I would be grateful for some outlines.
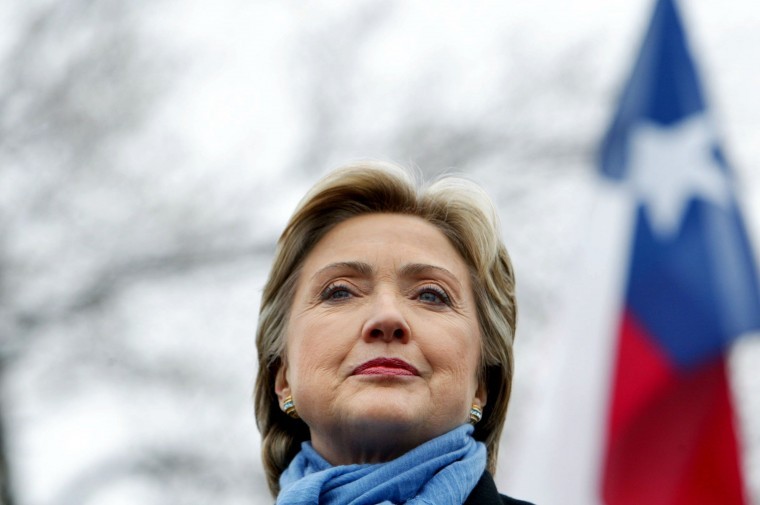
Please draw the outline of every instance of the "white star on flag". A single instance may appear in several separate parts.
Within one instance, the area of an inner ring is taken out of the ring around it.
[[[726,176],[713,156],[712,149],[715,144],[709,122],[704,114],[698,114],[668,126],[645,122],[634,129],[631,134],[629,147],[630,159],[630,184],[636,195],[642,202],[654,232],[663,238],[671,237],[679,231],[688,205],[692,199],[701,199],[725,206],[730,200],[730,189]]]

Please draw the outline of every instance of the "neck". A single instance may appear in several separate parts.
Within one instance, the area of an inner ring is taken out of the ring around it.
[[[431,434],[422,429],[411,428],[407,425],[397,425],[385,422],[380,425],[372,424],[348,427],[344,426],[337,430],[323,432],[311,429],[311,441],[313,448],[333,466],[342,465],[386,462],[395,459],[425,442],[441,434]]]

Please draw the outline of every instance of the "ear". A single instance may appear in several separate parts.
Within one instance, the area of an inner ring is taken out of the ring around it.
[[[287,377],[287,366],[286,361],[282,360],[275,376],[274,389],[280,403],[282,404],[284,400],[287,396],[291,395],[289,384]]]
[[[475,396],[473,402],[478,404],[482,408],[486,407],[487,401],[487,385],[485,380],[481,380],[475,393]]]

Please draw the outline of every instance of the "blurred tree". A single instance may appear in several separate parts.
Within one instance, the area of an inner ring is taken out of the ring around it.
[[[8,470],[8,457],[5,442],[5,428],[3,424],[2,409],[4,406],[0,404],[0,505],[13,505],[16,503],[12,492],[9,473]],[[0,374],[4,371],[0,363]],[[2,374],[0,377],[2,380]]]
[[[261,252],[248,241],[219,244],[208,237],[226,232],[217,222],[193,218],[195,199],[170,198],[153,188],[162,176],[154,167],[132,166],[127,150],[131,139],[149,120],[158,100],[172,84],[168,70],[174,62],[141,28],[141,17],[147,9],[143,2],[73,0],[65,2],[16,2],[11,10],[14,20],[5,27],[14,36],[0,63],[5,78],[0,83],[0,163],[4,177],[0,195],[0,419],[0,496],[4,505],[18,503],[10,484],[13,476],[13,458],[4,442],[13,438],[13,426],[5,417],[12,411],[4,377],[32,353],[43,354],[52,337],[72,339],[53,361],[54,369],[46,371],[56,389],[82,359],[99,365],[99,373],[131,373],[132,378],[160,383],[172,372],[153,368],[141,356],[124,352],[117,371],[99,349],[118,346],[119,334],[99,334],[96,324],[82,334],[51,330],[84,318],[97,318],[120,289],[137,279],[187,271]],[[151,460],[150,451],[122,455],[133,462],[76,480],[65,494],[84,498],[102,488],[104,480],[123,478],[129,472],[157,481],[178,473],[188,482],[196,481],[206,456],[166,447],[153,466],[139,461]],[[64,389],[54,396],[76,394]],[[71,503],[64,495],[59,503]]]
[[[120,2],[75,2],[31,4],[16,2],[12,12],[16,19],[5,27],[14,37],[2,61],[3,80],[0,84],[0,157],[2,161],[4,182],[0,202],[0,234],[3,238],[0,249],[0,301],[3,339],[0,348],[0,386],[7,384],[2,379],[15,360],[38,347],[36,328],[56,321],[83,306],[82,302],[61,303],[61,292],[78,289],[65,281],[54,290],[42,290],[50,271],[57,269],[68,238],[57,225],[63,220],[70,219],[77,208],[72,198],[76,188],[93,179],[104,182],[115,177],[110,162],[114,146],[144,120],[148,104],[155,98],[157,89],[151,89],[150,79],[136,80],[130,77],[137,73],[154,74],[137,45],[131,13],[128,6]],[[0,469],[3,504],[15,503],[8,476],[13,466],[5,444],[0,443]],[[8,423],[0,419],[0,441],[7,438]],[[0,406],[0,416],[6,415],[11,409],[5,404]],[[7,394],[0,394],[0,402],[8,402]]]

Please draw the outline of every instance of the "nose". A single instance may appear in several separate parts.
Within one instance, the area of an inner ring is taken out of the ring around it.
[[[362,337],[367,341],[374,341],[381,340],[389,343],[396,340],[402,343],[407,343],[411,336],[411,329],[401,309],[400,303],[392,294],[380,295],[372,306],[371,312],[362,329]]]

